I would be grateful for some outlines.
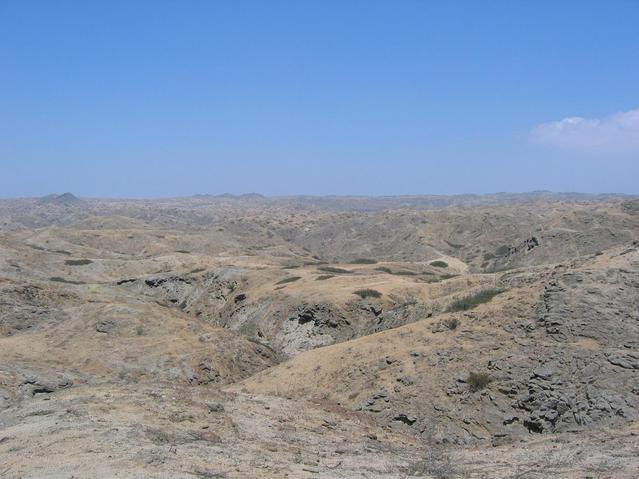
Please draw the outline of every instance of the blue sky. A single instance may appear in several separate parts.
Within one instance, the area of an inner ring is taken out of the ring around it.
[[[364,1],[41,1],[0,0],[0,197],[36,196],[69,190],[81,196],[144,197],[255,192],[271,195],[300,194],[439,194],[537,190],[639,193],[639,1],[486,2]]]

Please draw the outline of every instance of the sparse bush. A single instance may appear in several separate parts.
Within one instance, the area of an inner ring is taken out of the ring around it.
[[[164,445],[174,443],[176,438],[168,432],[158,428],[148,428],[146,432],[147,437],[150,439],[153,444],[158,445]]]
[[[443,321],[444,325],[450,330],[456,330],[460,322],[457,318],[449,318]]]
[[[472,392],[476,392],[481,390],[488,386],[492,379],[489,374],[486,373],[470,372],[467,381]]]
[[[300,267],[299,265],[286,265],[288,266],[283,266],[282,269],[285,270],[296,269]]]
[[[320,271],[329,273],[344,274],[352,273],[352,271],[336,267],[326,266],[323,266],[316,268]]]
[[[459,275],[453,274],[442,274],[439,278],[440,280],[444,280],[452,278],[457,276]]]
[[[455,249],[459,249],[465,246],[462,244],[458,244],[450,242],[451,241],[444,240],[444,242],[448,244],[451,247]]]
[[[255,336],[256,332],[256,328],[255,324],[251,323],[245,323],[240,326],[239,331],[242,335],[251,337]]]
[[[179,253],[186,254],[190,254],[190,251],[186,250],[177,250],[174,252]]]
[[[227,283],[227,288],[230,293],[231,293],[236,289],[237,285],[238,284],[234,281]]]
[[[376,264],[377,262],[378,261],[373,259],[367,258],[358,258],[350,262],[350,264]]]
[[[454,462],[445,447],[438,445],[431,444],[425,452],[422,459],[411,467],[409,474],[413,476],[424,477],[429,477],[435,479],[452,479],[456,477],[460,477],[461,470],[459,468],[459,464]]]
[[[293,277],[288,277],[281,280],[276,283],[276,285],[286,284],[289,283],[297,281],[302,278],[299,276],[291,276]]]
[[[336,276],[333,275],[321,275],[315,278],[317,280],[327,280]]]
[[[402,271],[394,271],[391,269],[385,266],[381,266],[377,268],[375,268],[376,271],[380,271],[383,273],[394,274],[398,276],[416,276],[420,274],[433,274],[431,273],[417,273],[414,271],[400,270]]]
[[[447,311],[450,312],[466,311],[474,308],[481,304],[489,302],[497,295],[505,291],[502,289],[486,289],[488,290],[483,290],[469,296],[456,300],[448,307]]]
[[[441,268],[446,268],[448,267],[448,263],[444,262],[446,261],[436,260],[436,261],[429,262],[431,266]]]
[[[68,259],[70,260],[65,260],[65,264],[68,265],[76,266],[81,265],[87,265],[93,263],[93,261],[88,259]]]
[[[56,282],[68,284],[79,285],[86,284],[86,283],[79,281],[68,280],[60,277],[50,277],[49,280],[53,282]]]
[[[492,273],[503,272],[508,271],[513,269],[513,267],[506,264],[502,264],[502,265],[497,264],[485,269],[484,273]]]
[[[361,289],[363,290],[358,290],[353,293],[359,296],[363,299],[369,298],[370,297],[375,298],[379,298],[383,295],[379,291],[372,289]]]
[[[303,263],[304,266],[316,266],[328,264],[328,263],[324,261],[320,261],[318,258],[314,257],[315,258],[319,260],[314,262],[308,261]]]

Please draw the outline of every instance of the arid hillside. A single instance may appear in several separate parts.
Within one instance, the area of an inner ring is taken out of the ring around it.
[[[540,193],[522,195],[390,197],[303,197],[267,198],[257,195],[141,200],[80,199],[68,193],[35,199],[0,200],[0,477],[191,477],[446,478],[636,477],[639,458],[639,198]]]

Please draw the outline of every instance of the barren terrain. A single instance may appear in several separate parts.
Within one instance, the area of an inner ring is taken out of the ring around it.
[[[155,200],[79,199],[69,193],[34,199],[0,200],[0,478],[55,477],[401,478],[405,477],[534,478],[634,478],[639,470],[639,198],[538,193],[517,195],[463,196],[276,198],[225,195]]]

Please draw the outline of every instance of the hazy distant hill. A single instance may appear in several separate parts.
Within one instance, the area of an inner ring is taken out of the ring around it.
[[[40,198],[39,203],[43,204],[62,205],[76,205],[82,203],[82,200],[78,198],[71,193],[67,192],[62,194],[51,194]]]

